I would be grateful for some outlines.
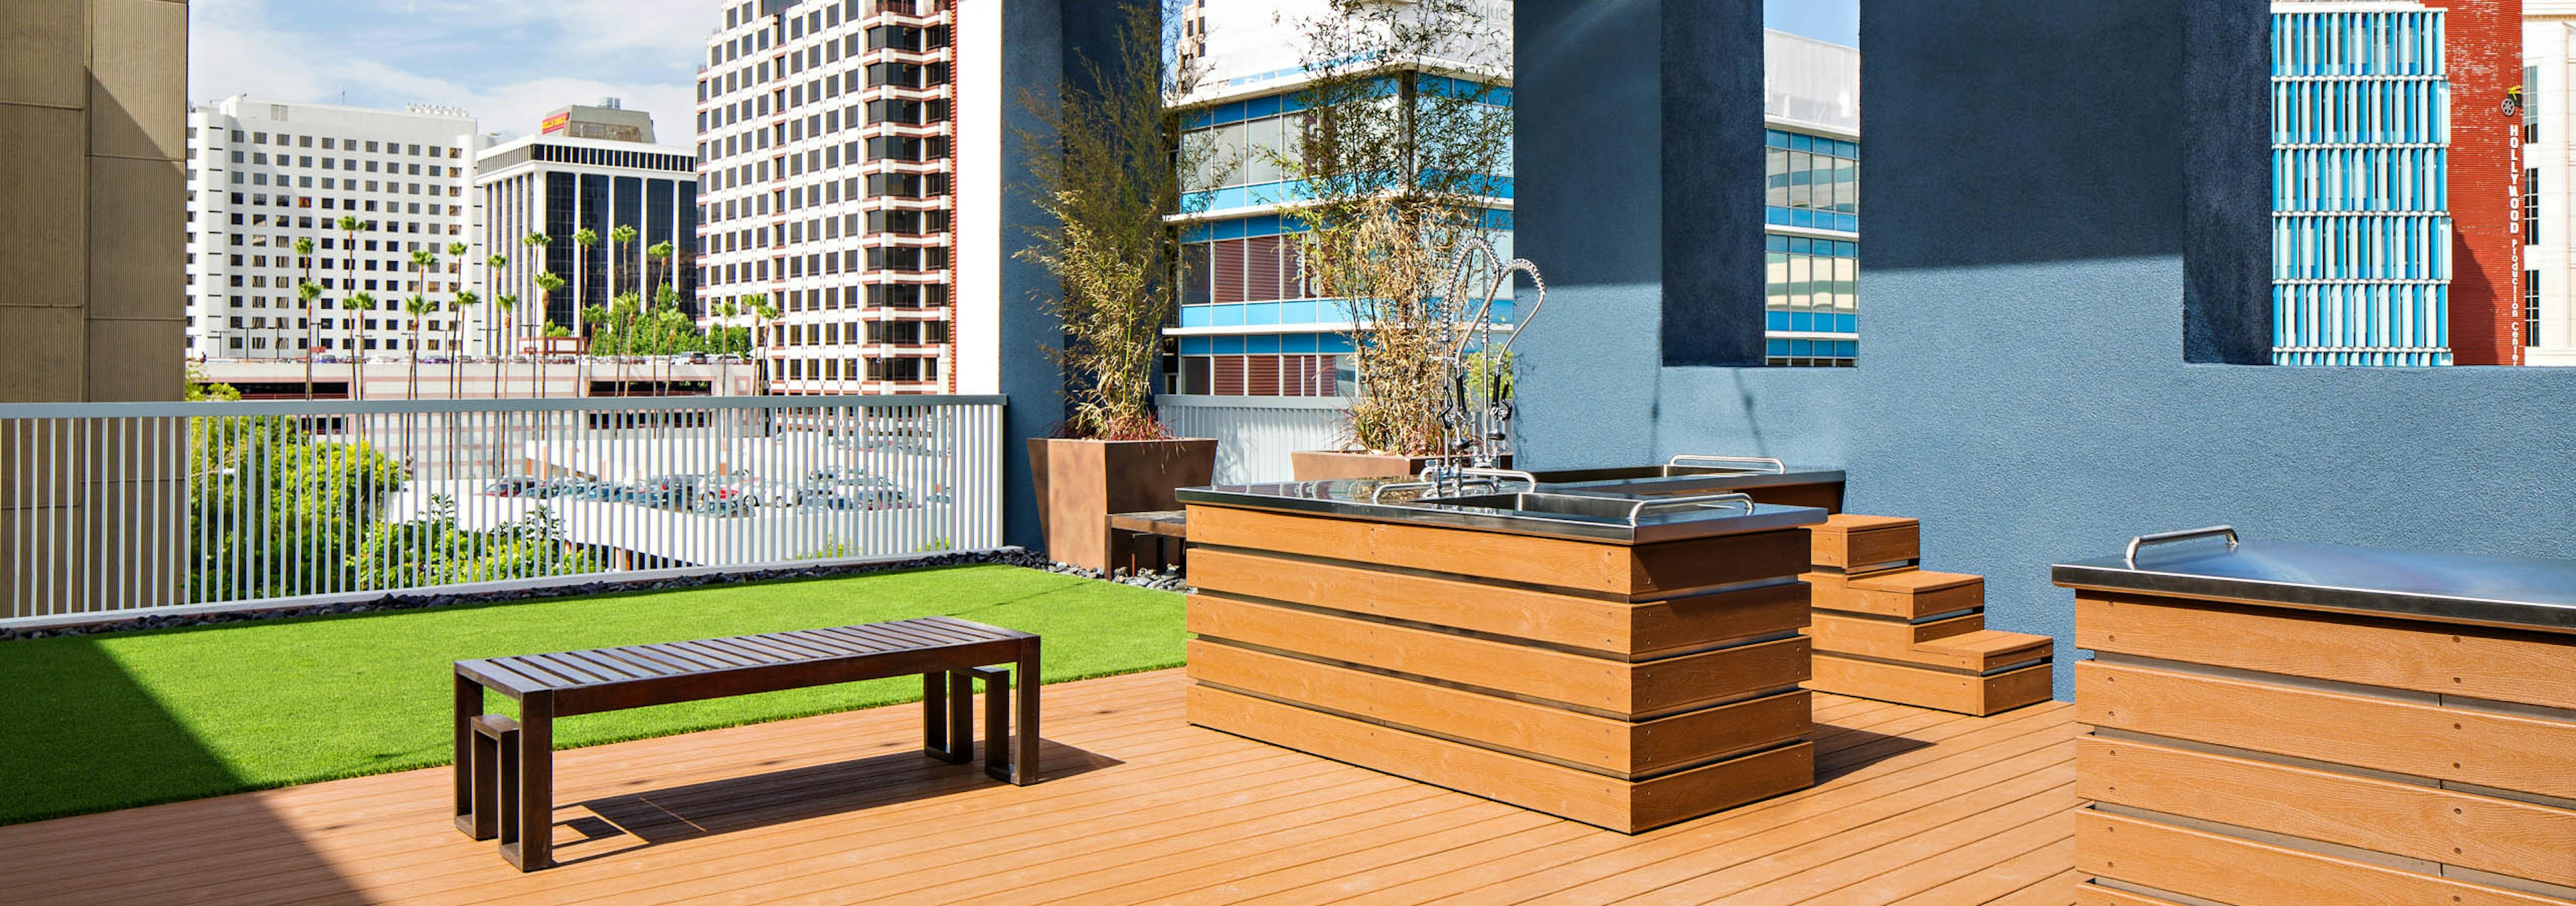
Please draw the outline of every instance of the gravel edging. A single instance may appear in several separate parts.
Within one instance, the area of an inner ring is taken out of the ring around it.
[[[944,553],[891,562],[773,569],[621,582],[612,580],[541,588],[461,594],[388,594],[373,600],[244,611],[161,615],[74,626],[34,629],[0,628],[0,642],[169,628],[240,623],[299,617],[393,611],[626,592],[670,590],[726,584],[784,579],[842,577],[955,565],[1008,565],[1165,591],[1188,591],[1179,573],[1163,572],[1132,575],[1121,569],[1115,576],[1051,560],[1040,554],[1014,548],[996,551]]]

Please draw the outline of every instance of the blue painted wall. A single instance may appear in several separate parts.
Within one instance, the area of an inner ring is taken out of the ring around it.
[[[2576,558],[2576,370],[2285,368],[2186,361],[2186,299],[2201,362],[2243,355],[2250,267],[2262,266],[2261,193],[2224,190],[2265,184],[2261,146],[2244,153],[2243,71],[2260,72],[2262,47],[2242,30],[2264,14],[2260,0],[1901,0],[1863,9],[1864,209],[1872,234],[1859,285],[1870,339],[1856,370],[1662,367],[1664,307],[1706,302],[1662,285],[1662,256],[1688,253],[1662,231],[1664,158],[1699,153],[1661,120],[1661,68],[1745,65],[1738,54],[1668,58],[1652,36],[1664,4],[1651,0],[1522,4],[1518,21],[1519,248],[1549,276],[1549,304],[1520,340],[1523,463],[1541,468],[1640,462],[1682,452],[1752,454],[1847,467],[1853,511],[1922,517],[1926,567],[1987,575],[1991,626],[2059,637],[2058,694],[2069,694],[2072,595],[2047,583],[2051,561],[2114,554],[2134,534],[2230,522],[2250,537]],[[1695,0],[1691,8],[1758,6],[1753,0]],[[1759,210],[1730,219],[1758,232]]]

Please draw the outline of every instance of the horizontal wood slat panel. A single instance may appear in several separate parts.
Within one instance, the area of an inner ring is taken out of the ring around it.
[[[2087,661],[2075,666],[2079,721],[2143,733],[2558,797],[2576,796],[2576,724],[2126,665]]]
[[[1971,614],[1925,623],[1820,610],[1811,615],[1812,624],[1806,633],[1815,639],[1819,650],[1893,659],[1900,659],[1911,653],[1917,644],[1984,629],[1983,613]]]
[[[1642,597],[1793,575],[1805,568],[1809,545],[1802,529],[1787,529],[1631,546],[1428,526],[1395,524],[1209,506],[1188,507],[1191,543],[1287,553],[1440,572],[1471,563],[1497,580]]]
[[[2562,885],[2576,885],[2576,812],[2461,792],[2127,741],[2087,737],[2078,742],[2079,795],[2083,798]]]
[[[1812,743],[1805,742],[1648,780],[1632,782],[1233,693],[1196,684],[1187,692],[1189,722],[1259,740],[1296,740],[1292,748],[1395,775],[1524,806],[1614,830],[1634,833],[1812,785]]]
[[[1918,570],[1902,570],[1850,577],[1842,599],[1843,609],[1911,620],[1943,613],[1982,608],[1984,604],[1984,581],[1981,576]]]
[[[2051,697],[2051,666],[2042,664],[1991,676],[1981,676],[1928,667],[1885,663],[1833,656],[1820,650],[1814,657],[1813,676],[1806,685],[1813,690],[1982,716],[2047,700]]]
[[[1811,537],[1811,559],[1814,565],[1842,569],[1919,558],[1919,522],[1908,518],[1846,514],[1831,515],[1824,524],[1807,527]]]
[[[1810,696],[1802,690],[1640,722],[1628,722],[1194,639],[1188,644],[1189,676],[1201,681],[1455,738],[1534,754],[1625,775],[1646,774],[1783,742],[1807,734],[1812,724]]]
[[[2333,904],[2337,906],[2565,906],[2566,901],[2458,881],[2089,810],[2077,812],[2077,870],[2174,893],[2232,904]]]
[[[1981,630],[1976,632],[1933,640],[1918,646],[1913,661],[1977,673],[2050,656],[2053,649],[2052,637],[1995,630]]]
[[[2499,630],[2161,598],[2082,592],[2077,595],[2077,647],[2432,693],[2458,695],[2576,709],[2576,646],[2566,640]]]
[[[1188,598],[1187,630],[1195,634],[1555,701],[1629,716],[1672,710],[1792,685],[1808,676],[1809,639],[1798,637],[1637,663],[1630,663],[1229,598],[1202,592]]]
[[[1192,553],[1188,576],[1197,589],[1323,607],[1572,647],[1643,654],[1793,630],[1805,624],[1808,604],[1804,585],[1788,584],[1713,595],[1634,603],[1370,569],[1362,565],[1293,560],[1228,549],[1204,548]]]

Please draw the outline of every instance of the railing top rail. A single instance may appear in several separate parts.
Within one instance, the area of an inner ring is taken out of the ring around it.
[[[0,403],[0,421],[47,419],[258,416],[333,415],[463,412],[732,410],[869,409],[937,406],[1003,405],[1008,399],[1002,395],[848,395],[540,398],[393,400],[279,400],[202,402]]]

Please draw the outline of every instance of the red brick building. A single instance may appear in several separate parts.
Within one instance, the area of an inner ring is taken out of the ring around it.
[[[2524,246],[2519,215],[2522,172],[2521,115],[2502,106],[2522,81],[2522,0],[2421,0],[2427,6],[2445,10],[2452,121],[2449,167],[2449,207],[2454,220],[2454,273],[2450,296],[2450,345],[2457,365],[2519,365],[2524,351],[2522,297]]]

